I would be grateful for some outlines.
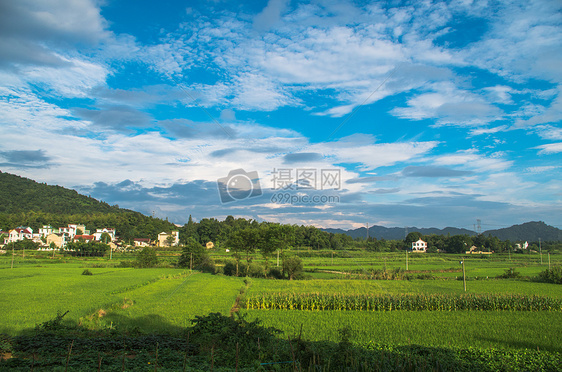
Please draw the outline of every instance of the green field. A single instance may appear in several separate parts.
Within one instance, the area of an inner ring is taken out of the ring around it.
[[[213,276],[195,272],[191,276],[188,271],[169,268],[146,269],[94,268],[89,269],[94,275],[81,275],[84,269],[74,265],[62,264],[43,267],[22,266],[11,269],[0,269],[0,311],[3,317],[0,327],[0,333],[14,334],[51,319],[59,313],[69,312],[65,318],[67,322],[83,323],[87,326],[100,328],[111,327],[127,329],[137,327],[146,332],[167,331],[179,327],[186,327],[195,315],[204,315],[210,312],[220,312],[228,314],[243,283],[243,279],[239,278]]]
[[[296,336],[302,331],[302,337],[311,341],[337,340],[340,329],[347,328],[351,330],[351,341],[361,344],[367,344],[371,342],[394,345],[408,345],[413,344],[438,347],[468,347],[517,349],[524,348],[562,352],[562,312],[496,312],[490,311],[474,312],[468,311],[458,312],[404,311],[384,312],[328,311],[249,310],[244,312],[252,319],[259,318],[264,324],[283,330],[286,334]]]
[[[88,330],[130,333],[181,335],[195,317],[217,312],[228,315],[240,297],[240,313],[248,320],[260,319],[263,325],[282,330],[281,340],[298,337],[311,343],[338,342],[344,329],[349,332],[349,341],[365,350],[381,345],[388,347],[409,347],[413,345],[446,350],[503,350],[511,352],[529,350],[562,353],[562,311],[365,311],[247,310],[244,299],[268,293],[366,295],[432,295],[457,296],[465,294],[458,260],[464,258],[467,276],[467,294],[480,295],[487,294],[537,296],[562,299],[562,286],[529,280],[547,267],[547,260],[541,266],[536,255],[522,255],[483,257],[468,257],[438,254],[409,257],[409,271],[405,272],[405,255],[400,253],[338,252],[333,259],[330,251],[318,252],[301,251],[304,267],[312,279],[295,281],[213,275],[175,268],[171,265],[177,258],[178,252],[167,252],[161,256],[161,267],[150,269],[120,268],[118,262],[134,260],[135,255],[118,253],[111,261],[106,258],[83,259],[64,257],[50,258],[48,254],[28,252],[25,257],[16,256],[13,269],[7,254],[0,258],[0,333],[11,336],[32,334],[36,326],[68,311],[63,324]],[[408,275],[426,274],[433,279],[385,280],[369,280],[369,271],[380,270],[401,270]],[[522,279],[496,279],[511,268],[522,275]],[[218,252],[214,254],[219,267],[229,256]],[[552,255],[551,264],[560,263],[560,256]],[[86,268],[94,275],[81,275]],[[180,351],[174,358],[182,360]],[[256,261],[264,260],[256,256]]]
[[[248,310],[245,299],[268,294],[316,294],[349,296],[461,296],[465,294],[459,260],[465,259],[467,295],[538,296],[562,300],[562,286],[530,280],[549,265],[545,255],[541,266],[538,255],[469,256],[436,254],[428,255],[409,255],[407,272],[404,253],[377,253],[358,251],[332,251],[292,251],[302,258],[308,280],[281,280],[213,275],[173,267],[180,252],[167,251],[161,253],[159,268],[137,269],[120,267],[119,263],[135,260],[135,254],[117,254],[112,258],[74,258],[63,256],[52,258],[49,253],[19,252],[12,264],[10,255],[0,256],[0,345],[3,337],[24,337],[21,342],[34,344],[35,327],[68,311],[62,323],[71,327],[110,335],[156,335],[137,350],[128,351],[128,366],[136,370],[153,370],[154,350],[169,337],[176,337],[164,352],[170,370],[178,370],[185,362],[185,331],[195,317],[219,312],[228,316],[238,302],[241,315],[248,321],[259,319],[263,325],[284,331],[279,337],[282,359],[294,358],[288,340],[298,338],[308,343],[308,352],[301,350],[298,359],[305,363],[311,351],[331,360],[340,351],[342,332],[347,332],[348,340],[357,348],[354,355],[367,363],[391,363],[387,370],[395,370],[394,360],[417,360],[417,370],[426,370],[434,358],[440,361],[450,360],[454,370],[462,365],[455,355],[468,355],[472,360],[469,365],[496,370],[495,366],[510,363],[509,370],[527,369],[548,370],[559,361],[562,350],[562,311],[483,311],[459,310],[455,311],[273,310]],[[81,353],[90,359],[76,362],[74,370],[94,369],[102,352],[113,361],[107,361],[109,370],[122,370],[124,353],[100,346],[88,353],[89,336],[66,336],[53,342],[67,349],[74,339],[83,344]],[[65,351],[54,345],[55,355],[50,351],[43,355],[44,371],[51,370],[53,365],[63,368]],[[188,370],[197,370],[201,362],[207,371],[213,358],[207,349],[199,358],[191,357]],[[21,370],[29,370],[32,355],[20,350],[19,361],[8,363],[8,371],[21,364]],[[400,272],[399,280],[372,280],[374,272],[386,272]],[[218,267],[233,257],[221,252],[212,252]],[[496,277],[513,268],[521,279],[500,279]],[[263,352],[271,362],[276,359],[277,351]],[[551,265],[560,264],[560,255],[551,255]],[[429,359],[417,355],[417,348],[427,348],[419,353],[430,353]],[[253,260],[264,263],[264,259],[256,255]],[[86,268],[94,275],[81,275]],[[325,361],[320,370],[330,370]],[[488,360],[478,357],[485,352]],[[275,260],[270,259],[269,266],[275,265]]]

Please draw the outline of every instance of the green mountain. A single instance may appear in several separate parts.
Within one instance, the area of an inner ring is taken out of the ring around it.
[[[502,240],[519,241],[538,242],[539,238],[543,241],[562,241],[562,230],[548,225],[541,221],[536,222],[534,221],[496,230],[489,230],[484,232],[483,235],[487,236],[489,235],[494,236]]]
[[[50,185],[15,175],[0,172],[0,213],[19,213],[33,211],[38,212],[68,214],[93,213],[119,213],[122,211],[117,207],[113,207],[104,202],[80,194],[74,190],[67,189],[63,187]]]
[[[489,230],[482,233],[486,237],[490,235],[501,240],[539,242],[539,238],[543,241],[562,241],[562,230],[548,225],[543,222],[528,222],[523,224],[495,230]],[[400,240],[404,239],[406,229],[398,227],[387,228],[382,226],[371,226],[369,229],[369,237],[374,237],[378,239],[395,240]],[[475,236],[476,232],[470,230],[447,227],[443,229],[431,228],[424,228],[408,227],[408,232],[419,232],[423,235],[429,235],[433,234],[440,235],[464,235]],[[368,235],[366,228],[360,228],[351,230],[333,229],[321,229],[330,233],[345,234],[355,238],[364,238]]]
[[[440,235],[476,235],[476,232],[470,230],[451,227],[447,227],[443,229],[433,228],[425,228],[409,227],[405,228],[401,227],[393,227],[389,228],[377,225],[369,227],[368,236],[378,239],[395,240],[403,240],[408,232],[419,232],[423,235],[429,235],[433,234]],[[350,230],[334,229],[327,228],[322,230],[327,232],[339,234],[346,234],[354,238],[367,238],[367,229],[363,227],[359,228]]]
[[[146,216],[138,212],[120,208],[81,194],[73,190],[38,182],[12,174],[0,172],[0,229],[5,231],[21,225],[30,226],[36,233],[42,225],[50,225],[54,227],[61,227],[71,223],[78,223],[85,224],[87,229],[95,231],[96,228],[111,227],[115,228],[120,238],[127,241],[136,238],[147,238],[156,239],[158,233],[178,229],[175,225],[167,221]]]

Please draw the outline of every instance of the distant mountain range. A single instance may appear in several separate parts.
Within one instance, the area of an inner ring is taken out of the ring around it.
[[[537,242],[539,238],[543,241],[562,241],[562,230],[548,225],[541,221],[537,222],[528,222],[520,225],[516,225],[506,228],[484,231],[482,234],[486,236],[491,235],[503,240]],[[465,234],[470,236],[478,234],[475,231],[451,227],[447,227],[443,229],[434,228],[400,227],[393,227],[389,228],[375,225],[369,228],[368,236],[378,239],[395,240],[404,239],[406,234],[410,232],[419,232],[423,235],[429,235],[433,234],[440,235],[461,235]],[[354,238],[362,237],[363,238],[367,237],[367,229],[363,227],[356,229],[349,230],[337,229],[321,229],[324,231],[332,233],[339,233],[346,234]]]
[[[63,225],[67,223],[76,223],[78,218],[80,223],[88,223],[92,226],[110,226],[117,228],[123,237],[140,237],[153,236],[159,232],[173,229],[176,227],[167,221],[149,217],[137,212],[108,205],[108,204],[59,186],[51,186],[22,177],[0,171],[0,229],[9,229],[23,224],[31,226],[35,229],[46,223],[50,223]],[[562,241],[562,230],[548,225],[543,222],[528,222],[523,224],[501,229],[484,231],[483,234],[497,237],[502,240],[538,242],[539,238],[543,241]],[[396,240],[405,239],[406,229],[402,227],[395,227],[371,226],[369,230],[369,236],[379,239]],[[476,235],[475,231],[451,227],[447,227],[443,229],[407,227],[407,232],[417,231],[424,235]],[[320,229],[327,232],[346,234],[354,238],[367,236],[366,227],[351,230],[333,229]]]

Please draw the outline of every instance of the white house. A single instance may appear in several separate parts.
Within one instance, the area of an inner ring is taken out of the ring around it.
[[[73,239],[75,235],[89,235],[89,230],[86,230],[86,226],[81,224],[69,224],[68,227],[62,227],[57,230],[59,231],[57,232],[66,234],[69,238]]]
[[[165,232],[162,232],[158,234],[158,246],[161,247],[175,246],[179,245],[179,231],[173,231],[169,233]],[[169,237],[172,237],[171,245],[168,239]]]
[[[25,227],[21,226],[16,228],[9,231],[8,238],[6,242],[7,243],[19,241],[26,239],[33,239],[33,230],[29,227]]]
[[[102,239],[101,237],[103,233],[107,233],[111,238],[111,242],[115,240],[115,229],[113,228],[104,228],[102,229],[96,229],[96,232],[92,235],[94,235],[96,241],[101,241]]]
[[[412,243],[412,252],[414,252],[425,253],[427,249],[427,243],[421,239],[417,240],[419,241],[413,242]]]
[[[39,233],[41,236],[46,238],[47,236],[58,232],[56,228],[55,230],[51,225],[43,225],[42,228],[39,229]]]
[[[149,238],[134,238],[133,241],[135,247],[146,247],[150,246],[151,243]]]
[[[66,237],[64,234],[60,233],[50,233],[46,238],[46,243],[49,248],[52,242],[55,246],[60,249],[63,248],[66,244]]]

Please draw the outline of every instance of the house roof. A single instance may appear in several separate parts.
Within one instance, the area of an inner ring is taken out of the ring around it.
[[[143,242],[148,242],[151,240],[148,238],[135,238],[132,240],[136,241]]]
[[[80,239],[88,240],[92,240],[96,237],[93,235],[75,235],[74,238],[75,240]]]

